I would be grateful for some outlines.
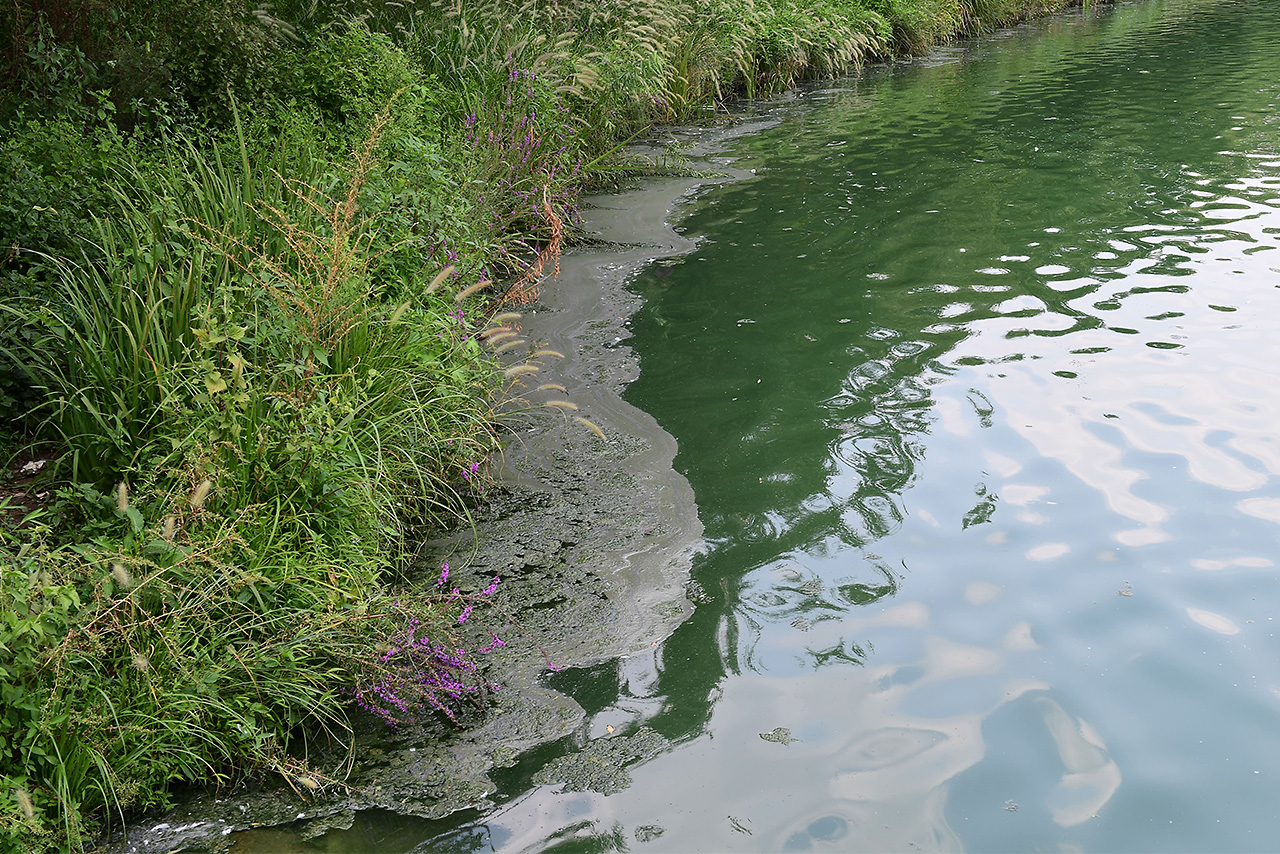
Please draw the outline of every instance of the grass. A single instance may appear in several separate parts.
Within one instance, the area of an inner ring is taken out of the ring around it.
[[[267,181],[275,195],[250,197],[242,165],[180,148],[183,169],[154,174],[133,163],[119,172],[145,206],[121,191],[114,216],[94,221],[95,241],[77,262],[56,261],[63,302],[13,301],[3,307],[11,325],[42,330],[7,349],[45,396],[36,413],[60,456],[64,529],[22,528],[5,539],[28,548],[6,562],[4,610],[18,615],[20,628],[5,645],[29,644],[24,664],[5,672],[6,693],[29,701],[21,715],[2,724],[15,746],[6,760],[8,788],[62,821],[60,839],[83,840],[87,817],[163,804],[174,781],[223,781],[250,768],[315,780],[322,772],[298,769],[297,736],[344,738],[353,680],[395,601],[379,579],[411,554],[410,531],[466,515],[459,475],[494,449],[491,392],[499,378],[449,295],[421,293],[421,305],[382,303],[371,263],[378,249],[377,219],[362,217],[358,202],[390,114],[383,114],[356,155],[336,198],[299,179]],[[436,636],[449,622],[437,599],[427,595],[418,606]],[[51,829],[19,808],[15,833],[44,839]],[[55,624],[48,619],[50,601],[65,602]]]

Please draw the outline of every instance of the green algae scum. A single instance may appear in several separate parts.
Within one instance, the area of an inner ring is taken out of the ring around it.
[[[709,190],[683,211],[680,230],[698,245],[690,255],[649,266],[632,284],[646,302],[632,324],[641,373],[626,395],[675,435],[706,533],[693,569],[695,611],[657,651],[554,676],[588,714],[571,738],[523,758],[499,779],[498,810],[430,824],[371,814],[306,851],[1263,851],[1275,848],[1274,806],[1280,789],[1280,641],[1276,637],[1280,508],[1280,336],[1280,19],[1274,2],[1153,0],[1058,17],[815,88],[761,108],[781,121],[732,145],[733,165],[755,177]]]

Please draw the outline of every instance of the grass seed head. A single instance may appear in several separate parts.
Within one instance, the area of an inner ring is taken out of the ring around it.
[[[604,433],[597,425],[585,418],[576,415],[573,419],[581,424],[603,441],[607,441],[606,435]]]
[[[506,327],[497,327],[491,330],[487,330],[478,336],[487,343],[491,345],[495,345],[502,342],[518,336],[516,332]]]
[[[129,570],[121,562],[113,562],[111,570],[111,575],[114,580],[121,589],[127,590],[133,586],[133,579]]]
[[[212,489],[213,483],[211,479],[206,478],[196,488],[191,497],[191,505],[193,509],[198,510],[202,509]]]
[[[458,293],[454,298],[454,303],[461,303],[468,297],[488,287],[491,283],[489,280],[483,280],[466,288]]]
[[[437,290],[440,286],[449,276],[454,271],[454,267],[450,265],[441,270],[432,280],[426,289],[426,293],[430,294]]]
[[[494,354],[499,354],[527,343],[526,339],[520,338],[519,337],[509,340],[494,348]]]
[[[15,798],[20,809],[27,820],[32,820],[35,816],[35,810],[29,794],[24,788],[19,787],[15,791]]]

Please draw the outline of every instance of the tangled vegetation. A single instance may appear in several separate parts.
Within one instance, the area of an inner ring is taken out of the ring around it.
[[[313,745],[347,738],[360,708],[390,722],[453,711],[484,688],[475,658],[502,641],[466,619],[494,588],[445,590],[441,579],[403,580],[421,530],[465,520],[471,488],[497,444],[495,426],[504,398],[552,354],[522,340],[501,304],[536,294],[573,227],[578,194],[628,168],[617,148],[648,125],[712,117],[730,97],[778,92],[805,76],[826,75],[1062,4],[1057,0],[463,0],[247,4],[241,0],[16,0],[0,10],[0,424],[9,476],[0,491],[0,848],[78,849],[127,811],[165,805],[175,782],[217,783],[264,771],[312,791],[333,782],[334,769],[314,768]],[[496,356],[504,350],[518,357],[504,372]]]

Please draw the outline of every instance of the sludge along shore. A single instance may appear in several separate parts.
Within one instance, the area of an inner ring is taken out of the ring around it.
[[[729,141],[772,123],[746,120],[730,127],[668,130],[679,137],[695,177],[647,178],[637,188],[584,200],[585,231],[591,243],[571,250],[562,257],[560,273],[520,318],[521,334],[564,354],[535,378],[566,387],[568,398],[607,435],[604,442],[576,423],[545,410],[518,416],[503,453],[492,461],[493,487],[475,517],[475,528],[424,545],[425,574],[446,559],[458,574],[503,580],[495,603],[518,620],[517,629],[492,613],[485,623],[506,638],[507,646],[490,658],[488,677],[498,685],[478,726],[459,730],[434,722],[392,730],[375,723],[356,738],[346,792],[310,800],[285,787],[202,794],[113,838],[103,854],[224,850],[233,840],[237,851],[276,851],[353,823],[357,812],[374,808],[432,820],[468,808],[486,809],[495,790],[488,772],[514,763],[521,752],[575,733],[584,719],[578,703],[544,685],[548,659],[557,669],[581,667],[628,655],[632,666],[654,670],[656,649],[692,609],[686,594],[689,568],[703,532],[689,484],[672,466],[676,441],[647,414],[622,400],[622,391],[638,375],[639,363],[626,345],[629,318],[641,304],[626,284],[646,264],[688,252],[695,244],[672,228],[679,207],[705,187],[746,177],[716,153]],[[638,146],[637,156],[657,156],[662,148]]]

